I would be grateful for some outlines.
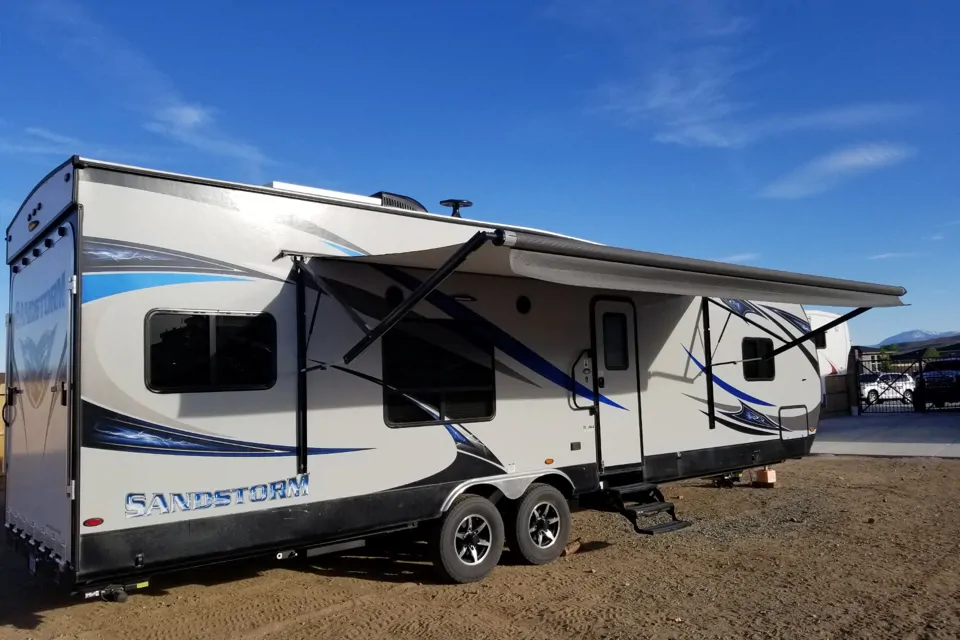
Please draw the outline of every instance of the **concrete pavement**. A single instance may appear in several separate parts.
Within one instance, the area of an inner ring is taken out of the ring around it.
[[[894,456],[960,458],[960,411],[947,410],[921,413],[883,414],[868,414],[827,418],[820,421],[817,436],[812,449],[812,454]]]

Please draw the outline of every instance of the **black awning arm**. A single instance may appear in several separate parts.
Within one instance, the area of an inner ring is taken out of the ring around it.
[[[406,298],[398,305],[375,327],[367,332],[365,336],[344,355],[343,362],[348,364],[359,356],[368,348],[403,319],[414,307],[431,293],[472,254],[488,242],[492,242],[495,246],[502,246],[505,241],[505,234],[501,229],[491,232],[479,231],[462,245]]]
[[[709,429],[715,429],[716,424],[714,390],[713,359],[710,330],[709,299],[706,297],[701,297],[701,312],[703,324],[703,333],[702,340],[704,348],[704,369],[706,376],[706,384],[708,425]]]
[[[860,315],[869,310],[869,307],[862,307],[847,313],[795,339],[790,341],[774,350],[771,354],[763,359],[770,359],[806,341],[810,340],[823,334],[831,329]]]
[[[820,335],[840,324],[860,315],[871,308],[858,308],[824,325],[782,345],[773,351],[770,355],[760,358],[753,358],[712,363],[712,367],[751,362],[768,360],[779,354],[797,346],[804,342]],[[748,318],[741,316],[744,321],[770,334],[770,332],[759,324]],[[711,299],[703,298],[723,309],[730,311]]]

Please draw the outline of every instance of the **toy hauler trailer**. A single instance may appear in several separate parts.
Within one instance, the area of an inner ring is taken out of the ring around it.
[[[644,534],[684,527],[655,484],[734,471],[807,455],[815,435],[820,402],[818,362],[810,340],[870,307],[900,305],[905,289],[620,249],[540,231],[429,213],[414,199],[382,192],[368,197],[276,184],[264,187],[203,179],[73,157],[48,175],[24,201],[5,235],[11,280],[8,349],[6,529],[34,570],[49,572],[76,592],[117,595],[157,573],[255,555],[341,548],[372,535],[427,523],[438,569],[453,582],[480,580],[497,565],[505,540],[524,561],[542,564],[558,557],[571,531],[569,501],[620,511]],[[811,332],[801,303],[851,307],[855,310]],[[645,524],[653,513],[667,513],[667,522]]]

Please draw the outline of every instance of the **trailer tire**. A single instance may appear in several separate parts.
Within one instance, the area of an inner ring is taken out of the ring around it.
[[[562,493],[556,488],[548,484],[535,483],[530,486],[518,504],[511,525],[510,538],[511,548],[525,563],[536,565],[546,564],[558,558],[567,544],[572,527],[572,518],[568,502]]]
[[[505,536],[503,520],[496,506],[485,498],[474,495],[461,495],[453,504],[436,527],[432,542],[434,565],[444,580],[462,584],[480,581],[488,575],[498,564],[502,553]]]

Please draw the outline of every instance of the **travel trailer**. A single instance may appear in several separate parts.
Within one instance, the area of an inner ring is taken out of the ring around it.
[[[851,347],[849,328],[845,322],[834,326],[829,330],[819,334],[813,340],[818,359],[822,394],[826,396],[826,376],[845,375]],[[840,314],[809,308],[806,312],[810,329],[817,329],[840,318]]]
[[[461,217],[466,201],[452,201],[453,215],[431,214],[413,198],[384,192],[359,196],[278,183],[254,187],[73,157],[48,174],[25,199],[5,235],[11,280],[8,349],[6,529],[32,571],[53,576],[76,593],[120,599],[158,573],[261,554],[285,558],[355,548],[375,534],[422,526],[442,575],[453,582],[479,581],[497,565],[504,545],[527,563],[540,564],[558,558],[571,532],[570,503],[621,512],[641,534],[666,532],[685,527],[655,484],[735,471],[807,455],[815,435],[819,408],[818,362],[802,303],[851,307],[852,312],[820,327],[822,333],[871,307],[900,305],[901,288],[620,249],[542,231]]]

